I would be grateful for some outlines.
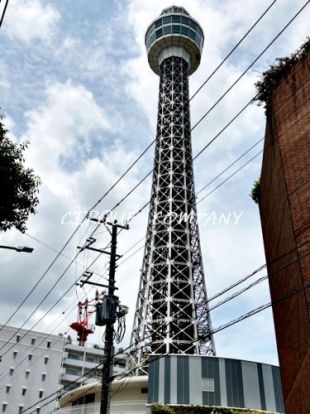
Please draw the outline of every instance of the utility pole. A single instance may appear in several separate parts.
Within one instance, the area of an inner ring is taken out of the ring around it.
[[[97,303],[96,308],[96,326],[106,326],[105,333],[104,356],[102,374],[101,401],[100,410],[100,414],[109,414],[113,363],[113,350],[114,324],[117,318],[124,316],[127,312],[127,307],[120,305],[118,297],[114,295],[115,290],[119,289],[115,285],[116,262],[121,256],[116,253],[117,249],[117,233],[118,229],[129,229],[129,225],[119,225],[116,220],[113,222],[107,222],[106,219],[100,220],[93,218],[89,219],[111,227],[111,231],[108,229],[111,235],[111,248],[110,252],[105,250],[91,247],[97,240],[93,238],[88,238],[84,247],[78,246],[80,250],[86,249],[108,255],[110,256],[109,275],[108,285],[93,282],[89,281],[93,274],[92,272],[84,272],[85,279],[78,283],[81,287],[86,284],[108,288],[108,294],[104,296],[101,303]]]
[[[112,223],[106,223],[111,226],[111,242],[110,263],[108,289],[108,294],[105,298],[105,301],[97,306],[97,319],[96,324],[105,324],[106,328],[105,333],[104,356],[102,375],[100,414],[109,414],[110,404],[111,380],[113,365],[113,347],[114,325],[116,318],[116,310],[119,304],[118,297],[114,295],[115,289],[115,279],[116,263],[118,255],[116,254],[117,246],[117,232],[119,228],[127,230],[130,227],[118,225],[116,220]]]

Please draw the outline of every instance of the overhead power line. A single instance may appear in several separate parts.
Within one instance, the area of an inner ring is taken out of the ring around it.
[[[236,171],[228,177],[222,182],[206,196],[203,199],[204,199],[214,191],[220,187],[225,183],[250,162],[248,161],[244,164]],[[125,259],[121,263],[125,262],[128,260],[138,252],[141,248],[139,248],[129,257]],[[132,218],[132,219],[138,215],[136,214],[140,212],[150,203],[146,203],[143,207],[143,208],[138,211]],[[256,154],[256,156],[252,157],[251,160],[252,160],[259,154]],[[244,154],[248,153],[250,149],[244,153]],[[223,171],[224,172],[226,171],[228,167]],[[251,148],[255,146],[256,144],[254,144]],[[235,162],[233,162],[231,165],[235,164]],[[130,250],[134,247],[132,246],[129,250]],[[241,156],[237,158],[240,159]],[[138,242],[134,244],[136,245]],[[129,194],[128,192],[127,196]],[[200,200],[201,202],[202,200],[202,199]],[[119,203],[116,204],[119,205]],[[114,208],[116,207],[115,205]],[[99,255],[97,258],[98,259]]]
[[[129,172],[147,152],[151,148],[155,141],[155,138],[145,149],[133,162],[124,172],[113,184],[100,198],[89,210],[77,227],[66,242],[39,279],[21,302],[13,313],[9,318],[3,325],[0,331],[6,326],[19,310],[27,300],[49,271],[53,266],[70,242],[73,238],[80,227],[87,218],[90,212],[100,204],[103,200],[118,184]],[[240,40],[212,73],[203,83],[200,88],[191,98],[192,100],[202,88],[214,75],[243,41],[247,36],[261,20],[271,8],[275,3],[277,1],[273,1]],[[8,3],[9,0],[6,0],[5,8],[2,15],[1,22],[0,26],[1,26]]]
[[[91,211],[99,205],[103,200],[117,185],[128,173],[137,163],[151,147],[155,141],[154,139],[145,149],[130,165],[124,172],[113,184],[100,198],[99,200],[92,205],[81,221],[75,229],[61,249],[56,256],[49,265],[35,284],[27,294],[15,310],[10,316],[0,329],[0,331],[7,325],[20,309],[31,295],[37,287],[45,277],[46,275],[56,262],[75,235],[78,231],[81,226],[88,217]],[[78,252],[71,264],[75,261],[80,252]],[[99,226],[98,224],[95,231]],[[95,233],[93,231],[92,235]]]
[[[236,44],[225,57],[220,63],[211,73],[198,89],[195,92],[190,99],[190,101],[194,99],[195,97],[201,90],[206,84],[214,75],[228,59],[233,53],[240,45],[252,31],[263,18],[270,10],[275,4],[278,0],[273,0],[269,5],[254,23],[249,29]]]
[[[310,282],[301,287],[293,290],[289,292],[284,296],[276,300],[271,301],[267,303],[253,309],[248,312],[241,315],[237,318],[233,319],[226,323],[218,327],[211,330],[208,334],[209,335],[217,333],[234,325],[264,310],[273,305],[281,302],[301,292],[310,288]],[[31,406],[24,409],[21,413],[24,413],[35,406],[57,394],[57,396],[64,387],[63,388],[47,396],[43,399],[39,400]],[[138,368],[135,366],[123,375],[120,379],[122,379]],[[125,352],[134,347],[131,343],[125,350]],[[78,378],[78,380],[89,375],[88,373]],[[93,368],[93,370],[97,369],[103,364],[99,364],[99,365]],[[298,258],[295,262],[299,262],[302,258]],[[165,356],[165,354],[159,356],[160,359]],[[57,397],[49,402],[49,404],[54,401]],[[73,384],[76,383],[77,379],[71,383]],[[258,270],[257,269],[251,273],[253,274]],[[308,252],[305,256],[310,254],[310,252]],[[273,262],[280,259],[278,258],[273,261]],[[286,254],[293,253],[291,251]],[[283,258],[285,255],[280,256]],[[287,267],[292,264],[291,262]],[[141,347],[145,346],[143,344]],[[86,391],[89,392],[89,389]],[[239,280],[243,280],[243,278]]]
[[[276,300],[267,303],[255,308],[248,312],[241,315],[237,318],[230,321],[216,328],[211,330],[207,335],[213,335],[226,329],[259,313],[267,309],[273,305],[283,302],[285,300],[310,288],[310,283],[307,283],[305,286],[292,290],[286,295]],[[136,366],[132,368],[121,376],[120,380],[125,378],[129,376],[130,374],[143,366],[145,366],[148,361],[143,364],[145,365]],[[152,358],[152,361],[156,361],[168,355],[169,354],[163,354]]]
[[[9,1],[10,0],[6,0],[3,11],[1,16],[0,23],[0,29],[1,27],[3,23],[3,22],[6,12]]]
[[[303,10],[307,6],[309,2],[308,0],[304,5],[295,15],[284,27],[278,34],[260,54],[235,82],[228,89],[210,109],[204,115],[194,126],[192,129],[194,129],[207,115],[226,95],[236,84],[241,78],[254,64],[262,55],[287,28]],[[122,178],[126,173],[126,172],[114,184],[94,205],[85,216],[82,221],[73,234],[72,237],[78,229],[82,222],[87,218],[90,211],[96,207],[102,200]],[[133,164],[125,171],[127,171],[132,168],[132,167],[144,154],[153,144],[155,140],[154,140]],[[152,171],[151,171],[134,187],[136,188],[150,175]],[[132,189],[127,195],[127,196],[122,199],[121,202],[130,195],[133,191]],[[243,109],[242,111],[247,108],[252,101],[252,99]],[[59,256],[59,253],[52,263],[53,265]],[[27,296],[21,304],[18,309],[20,308],[27,298]],[[35,288],[34,287],[28,297],[29,297],[32,292]],[[70,239],[69,239],[65,246],[69,243]],[[202,153],[200,152],[195,158]],[[70,266],[66,268],[66,272]],[[119,205],[119,202],[115,207]],[[50,264],[48,271],[51,266]],[[77,256],[73,259],[75,260]],[[40,282],[43,277],[41,277]],[[62,253],[62,249],[60,253]]]
[[[302,12],[309,3],[310,0],[308,0],[299,10],[288,22],[281,30],[269,43],[259,54],[251,63],[242,73],[231,85],[221,96],[216,102],[215,104],[211,106],[207,112],[196,122],[192,128],[192,132],[202,121],[214,108],[235,86],[246,74],[254,65],[266,52],[270,47],[285,31],[291,24]]]
[[[75,285],[75,281],[62,295],[49,309],[49,310],[44,313],[41,318],[39,318],[31,328],[26,330],[26,332],[22,335],[20,339],[24,338],[27,334],[35,328],[47,315],[50,311],[54,309],[57,304],[63,299]],[[62,278],[67,271],[70,266],[71,266],[72,262],[70,262],[66,269],[63,272],[53,285],[51,289],[45,296],[37,306],[30,316],[28,317],[22,326],[24,326],[30,319],[39,308],[52,291]],[[88,267],[87,270],[98,260],[101,254],[98,254],[92,262]],[[7,354],[15,345],[16,344],[12,344],[2,355],[3,356]],[[23,328],[21,326],[8,341],[8,344],[11,339],[13,339],[16,334],[16,332],[21,332],[19,331]],[[110,246],[110,242],[105,248],[106,249]],[[6,345],[5,343],[4,345],[0,350],[1,351]],[[79,280],[83,275],[83,274],[77,279]]]
[[[102,367],[103,362],[101,362],[94,367],[88,372],[83,374],[73,381],[70,382],[56,391],[50,394],[44,398],[38,401],[32,405],[22,410],[21,413],[24,413],[28,411],[39,403],[45,401],[50,398],[56,395],[56,398],[49,402],[49,404],[57,399],[60,393],[66,388],[71,385],[77,384],[81,379],[87,379],[91,373],[95,372],[100,368]],[[130,344],[124,349],[114,354],[114,357],[122,354],[125,353],[133,347],[133,346],[134,345]],[[104,355],[103,357],[103,361],[105,359]],[[148,339],[149,337],[145,338]]]

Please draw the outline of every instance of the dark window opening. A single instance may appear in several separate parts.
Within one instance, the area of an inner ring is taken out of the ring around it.
[[[156,31],[156,38],[158,38],[162,36],[162,29],[160,29]]]
[[[157,28],[161,26],[162,24],[162,20],[160,19],[156,21],[155,24],[155,28]]]
[[[73,402],[72,401],[72,406],[88,404],[96,402],[95,401],[95,393],[92,393],[80,398],[77,400]]]
[[[163,17],[163,24],[169,24],[171,21],[171,16],[167,16]]]
[[[176,15],[172,15],[172,22],[181,22],[181,16]]]
[[[180,28],[182,28],[178,25],[173,25],[172,28],[172,33],[180,33]]]
[[[171,26],[167,26],[163,27],[163,33],[164,35],[171,34]]]

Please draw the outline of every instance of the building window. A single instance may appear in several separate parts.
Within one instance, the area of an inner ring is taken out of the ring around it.
[[[22,389],[22,395],[23,397],[26,393],[27,389],[28,388],[24,387]]]
[[[16,342],[19,342],[21,337],[19,336],[21,335],[16,335]]]
[[[28,360],[32,360],[33,354],[28,354]]]
[[[43,397],[43,393],[44,391],[43,390],[39,390],[39,398],[41,399]]]
[[[31,341],[31,345],[35,345],[35,338],[32,338]]]
[[[44,373],[42,373],[42,378],[41,376],[42,381],[45,381],[46,377],[46,374]]]
[[[71,359],[78,360],[82,360],[82,356],[76,354],[70,353],[68,353],[68,358]]]
[[[6,393],[9,393],[11,388],[11,385],[8,384],[6,387]]]
[[[147,394],[148,392],[148,388],[141,388],[141,393],[143,394]]]
[[[7,403],[2,403],[2,412],[6,412],[7,407]]]
[[[80,373],[77,369],[67,368],[66,369],[66,374],[71,375],[80,375]]]
[[[47,348],[50,348],[51,346],[51,341],[47,341]]]
[[[72,406],[88,404],[96,402],[95,401],[95,394],[93,393],[80,398],[79,399],[72,402]]]
[[[11,376],[12,376],[14,372],[14,368],[10,368],[10,372],[9,370]]]
[[[29,378],[30,372],[28,369],[26,372],[25,370],[25,378]]]
[[[44,363],[45,365],[48,364],[49,357],[45,357],[44,359]]]

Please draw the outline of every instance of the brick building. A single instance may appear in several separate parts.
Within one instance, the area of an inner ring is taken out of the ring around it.
[[[273,303],[273,311],[285,404],[286,414],[310,414],[310,352],[309,348],[310,332],[310,242],[310,100],[309,68],[310,64],[310,48],[308,40],[297,55],[281,61],[264,74],[264,78],[259,87],[260,99],[265,102],[267,118],[265,142],[260,189],[260,209],[271,296]]]

